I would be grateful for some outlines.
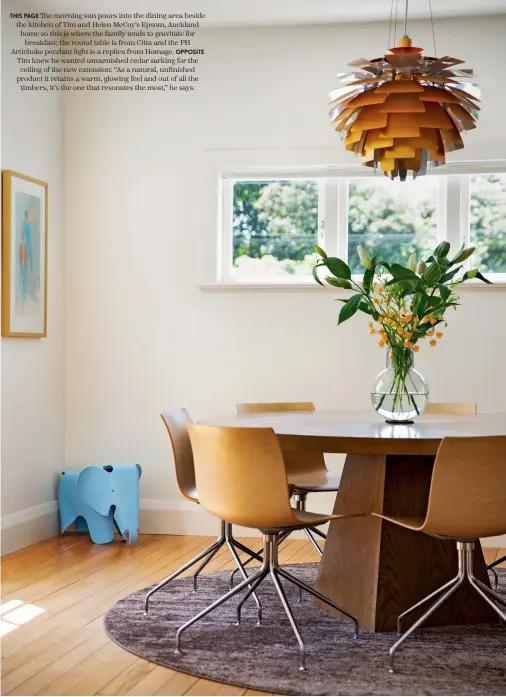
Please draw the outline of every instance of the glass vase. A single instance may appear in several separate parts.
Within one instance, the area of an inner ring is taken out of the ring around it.
[[[413,423],[413,419],[423,413],[428,402],[429,390],[427,383],[421,374],[414,369],[414,356],[413,349],[400,348],[387,348],[386,368],[377,376],[371,391],[371,401],[376,411],[385,417],[386,423]]]

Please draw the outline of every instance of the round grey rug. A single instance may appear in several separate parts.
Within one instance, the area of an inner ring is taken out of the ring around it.
[[[506,695],[506,629],[498,624],[429,629],[414,633],[398,652],[396,660],[397,673],[389,674],[387,662],[388,650],[396,638],[393,633],[375,633],[362,629],[358,642],[354,640],[352,624],[313,607],[309,596],[305,593],[302,604],[298,602],[298,590],[286,582],[284,586],[307,650],[307,671],[301,674],[298,669],[298,646],[270,579],[261,584],[258,594],[263,606],[263,626],[256,626],[256,610],[251,598],[244,606],[241,626],[235,626],[238,595],[188,629],[182,636],[182,655],[174,654],[174,636],[177,628],[228,590],[229,571],[200,576],[198,593],[192,593],[192,578],[177,580],[152,597],[148,616],[143,615],[143,600],[147,589],[133,594],[114,605],[105,617],[105,627],[109,637],[126,650],[155,663],[203,678],[256,690],[294,695]],[[311,584],[315,580],[317,564],[286,566],[292,574]],[[500,575],[500,594],[506,598],[506,570],[497,569]]]

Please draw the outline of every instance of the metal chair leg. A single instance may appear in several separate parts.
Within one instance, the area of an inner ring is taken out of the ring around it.
[[[197,580],[199,575],[202,571],[207,565],[214,557],[219,550],[223,546],[224,542],[217,546],[201,564],[193,575],[193,591],[197,593]]]
[[[282,568],[278,568],[277,571],[282,577],[299,587],[300,590],[303,590],[329,605],[353,621],[355,628],[355,638],[358,638],[359,630],[359,626],[357,618],[340,606],[335,603],[324,595],[307,584],[294,576]]]
[[[227,538],[226,543],[233,558],[244,580],[248,580],[248,576],[238,555],[231,541]],[[255,592],[252,592],[252,594],[258,609],[259,622],[261,622],[261,604]]]
[[[309,528],[313,533],[317,534],[322,538],[326,540],[328,536],[317,528],[313,526],[309,526]]]
[[[263,547],[256,552],[254,552],[235,540],[234,537],[234,545],[239,547],[243,551],[251,555],[250,557],[243,561],[244,568],[254,560],[262,561]],[[278,544],[279,545],[290,535],[292,531],[290,530],[280,534]],[[240,570],[236,568],[231,572],[230,579],[230,588],[232,588],[234,581],[235,575]]]
[[[271,564],[270,573],[284,609],[296,638],[299,645],[300,659],[299,671],[305,671],[305,648],[295,620],[287,599],[283,588],[281,584],[275,567]]]
[[[491,572],[493,574],[494,580],[494,588],[497,589],[498,589],[499,582],[499,578],[496,569],[492,567],[487,567],[487,571]]]
[[[230,590],[223,596],[214,602],[180,627],[177,631],[175,643],[176,643],[175,653],[178,654],[182,653],[180,647],[182,633],[191,626],[198,621],[238,593],[246,589],[249,585],[254,583],[264,570],[264,566],[262,569],[252,576],[244,580],[237,586]]]
[[[449,598],[466,579],[470,584],[494,610],[504,623],[506,620],[506,613],[501,610],[496,603],[506,606],[506,601],[495,593],[487,586],[474,576],[473,569],[473,559],[474,543],[457,541],[458,561],[458,573],[457,577],[443,586],[402,614],[399,618],[398,627],[402,618],[419,608],[445,591],[422,617],[417,620],[393,645],[390,649],[390,672],[394,672],[394,656],[397,649],[408,637],[414,631],[439,607]]]
[[[497,594],[490,588],[484,584],[481,580],[473,576],[474,581],[492,598],[497,602],[506,607],[506,599],[505,599]]]
[[[497,559],[493,562],[487,565],[487,570],[490,570],[502,563],[506,562],[506,556],[502,556],[504,557]]]
[[[390,665],[389,669],[393,674],[394,670],[394,661],[395,653],[399,647],[428,617],[452,595],[463,582],[465,578],[465,575],[460,575],[457,579],[453,586],[441,597],[435,602],[433,606],[408,629],[393,645],[390,649]]]
[[[506,622],[506,613],[501,611],[499,608],[489,595],[489,594],[484,592],[480,586],[481,585],[477,583],[478,579],[476,579],[472,574],[468,574],[468,579],[470,583],[473,587],[482,597],[496,612],[503,622]],[[499,599],[501,603],[506,604],[502,599]]]
[[[402,620],[410,614],[416,610],[424,606],[433,599],[435,599],[448,588],[457,582],[460,577],[459,574],[450,581],[427,596],[404,612],[398,617],[397,624],[397,633],[399,637],[402,633]]]
[[[151,596],[160,590],[183,573],[185,571],[205,557],[212,554],[225,544],[225,540],[220,538],[202,552],[170,575],[159,583],[146,594],[144,614],[148,614],[148,610],[149,600]]]
[[[237,607],[237,620],[236,624],[239,625],[241,624],[241,613],[242,607],[251,594],[255,591],[260,584],[265,578],[268,575],[269,571],[268,567],[265,567],[264,571],[250,587],[246,594],[240,602]],[[262,622],[262,606],[258,610],[258,615],[257,626],[260,626]]]
[[[492,573],[494,577],[494,586],[496,590],[497,590],[499,583],[499,578],[496,570],[495,567],[502,563],[506,562],[506,556],[502,556],[504,557],[498,559],[491,563],[486,566],[487,571],[493,572]]]
[[[312,543],[315,548],[320,556],[322,556],[323,552],[315,538],[311,529],[309,528],[304,528],[304,531],[307,536]]]

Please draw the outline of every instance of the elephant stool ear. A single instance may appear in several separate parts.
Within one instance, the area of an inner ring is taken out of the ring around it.
[[[109,473],[101,467],[95,466],[90,466],[83,469],[78,478],[77,487],[79,494],[84,502],[93,509],[102,515],[108,516],[112,504],[111,481]]]
[[[137,467],[139,475],[139,480],[140,478],[142,473],[142,469],[140,465],[138,464],[134,465]]]

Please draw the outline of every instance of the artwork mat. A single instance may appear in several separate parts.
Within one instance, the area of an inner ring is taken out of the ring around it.
[[[2,254],[2,337],[10,337],[41,338],[47,336],[47,309],[48,209],[48,183],[10,170],[4,170],[2,176],[3,190],[2,194],[3,216]],[[13,306],[13,276],[15,272],[13,253],[13,245],[15,248],[16,232],[13,228],[15,208],[13,195],[16,191],[16,180],[21,180],[18,184],[23,192],[39,198],[41,205],[40,250],[44,257],[41,266],[41,291],[43,288],[43,313],[41,313],[42,325],[39,331],[24,330],[18,331],[12,329],[14,319],[12,310]],[[42,283],[42,271],[44,277]]]

